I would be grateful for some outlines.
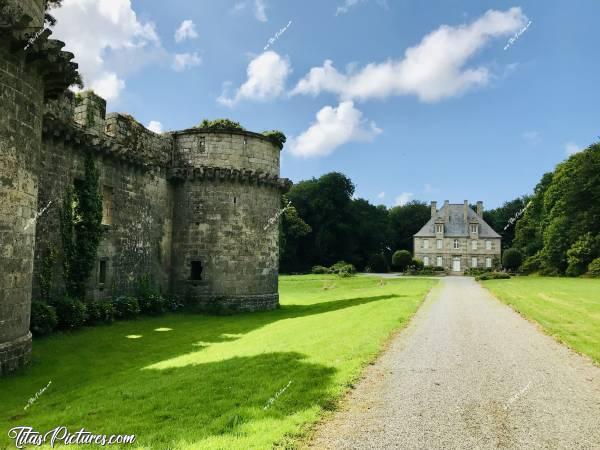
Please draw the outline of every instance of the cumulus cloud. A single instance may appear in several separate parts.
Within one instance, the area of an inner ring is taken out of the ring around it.
[[[153,23],[140,21],[132,8],[130,0],[64,0],[62,7],[52,11],[57,21],[53,36],[66,42],[66,49],[74,53],[85,83],[108,100],[115,100],[125,87],[124,77],[132,70],[136,70],[155,59],[162,49]]]
[[[380,192],[377,196],[378,199],[382,199],[385,198],[385,192]]]
[[[235,95],[229,97],[225,88],[221,96],[216,101],[226,106],[232,107],[242,100],[249,100],[264,101],[276,98],[284,92],[287,78],[291,72],[291,66],[287,58],[283,58],[274,51],[266,51],[253,59],[249,64],[247,70],[247,79],[236,91]]]
[[[570,156],[583,150],[583,149],[576,144],[572,142],[569,142],[565,144],[565,152],[567,156]]]
[[[149,130],[159,134],[163,132],[163,126],[161,122],[152,120],[154,121],[150,121],[146,128],[150,129]]]
[[[193,21],[188,19],[183,21],[179,27],[175,32],[175,41],[179,43],[187,39],[193,39],[198,37],[198,34],[196,30],[196,27]]]
[[[255,0],[254,5],[254,11],[256,19],[262,22],[266,22],[268,19],[266,15],[266,4],[265,0]]]
[[[297,137],[291,139],[290,150],[293,155],[303,157],[311,157],[328,155],[341,145],[353,141],[370,141],[382,131],[372,122],[368,124],[363,120],[361,111],[355,108],[352,101],[347,101],[339,104],[337,108],[326,106],[317,113],[315,122],[305,131]]]
[[[397,206],[403,206],[410,202],[411,200],[414,196],[414,194],[410,192],[403,192],[398,196],[396,197],[395,204]]]
[[[202,62],[201,57],[195,52],[193,53],[189,53],[175,54],[173,58],[172,69],[178,72],[183,71],[190,67],[199,66]]]
[[[357,6],[361,3],[367,2],[369,0],[345,0],[342,4],[337,7],[335,14],[336,16],[348,13],[352,9]],[[389,6],[387,0],[377,0],[376,3],[380,6],[386,9],[389,9]]]
[[[517,6],[506,11],[490,10],[472,23],[454,27],[443,25],[423,38],[419,44],[406,50],[403,59],[370,64],[353,73],[341,73],[333,65],[332,60],[326,60],[322,66],[312,68],[306,76],[298,82],[291,94],[316,95],[322,92],[329,92],[339,95],[342,100],[359,100],[382,99],[395,95],[415,95],[423,102],[434,102],[448,97],[457,96],[474,87],[486,85],[492,75],[486,67],[465,67],[468,61],[491,39],[512,34],[523,26],[527,18]]]

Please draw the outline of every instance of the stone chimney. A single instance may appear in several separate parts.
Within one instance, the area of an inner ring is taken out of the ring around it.
[[[448,222],[449,218],[449,202],[450,201],[446,200],[444,202],[444,213],[445,221]]]
[[[483,202],[481,201],[477,201],[477,215],[481,217],[483,217]]]
[[[98,96],[92,91],[85,91],[76,94],[75,101],[74,120],[88,131],[98,135],[103,134],[105,127],[106,101],[102,98]]]
[[[436,201],[432,201],[431,204],[431,217],[434,218],[437,212],[437,203]]]
[[[468,206],[468,200],[464,200],[463,215],[463,220],[466,224],[467,223],[468,213],[469,204]]]

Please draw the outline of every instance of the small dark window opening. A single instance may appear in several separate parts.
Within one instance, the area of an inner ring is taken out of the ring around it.
[[[235,196],[233,199],[233,203],[236,204],[236,200],[237,200]]]
[[[105,284],[106,282],[107,268],[107,261],[103,260],[99,262],[99,284]]]
[[[191,275],[190,279],[196,281],[202,280],[202,273],[203,269],[201,261],[191,261]]]

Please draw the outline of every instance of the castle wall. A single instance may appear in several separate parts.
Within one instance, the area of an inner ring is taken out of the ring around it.
[[[34,72],[28,71],[22,54],[9,54],[7,43],[0,39],[0,318],[0,374],[14,369],[28,361],[31,347],[31,335],[29,331],[29,323],[35,226],[28,226],[28,220],[33,217],[37,207],[38,181],[36,167],[39,155],[42,126],[42,106],[44,89],[41,78]]]
[[[169,157],[172,139],[154,134],[127,116],[114,114],[109,115],[104,125],[103,103],[96,100],[77,100],[66,98],[58,105],[48,105],[47,115],[56,120],[46,131],[43,142],[41,164],[43,171],[40,181],[38,209],[46,211],[38,218],[38,230],[34,284],[34,296],[39,296],[40,272],[50,247],[61,250],[60,211],[67,188],[74,186],[75,180],[83,178],[85,153],[92,153],[100,173],[99,184],[102,191],[105,214],[104,235],[98,250],[96,269],[91,275],[88,285],[88,298],[103,298],[134,292],[140,276],[150,275],[158,287],[165,293],[169,288],[172,223],[172,194],[166,178],[166,167],[143,164]],[[60,261],[55,261],[52,296],[65,294]],[[106,134],[107,143],[97,148],[93,136],[98,135],[100,129],[109,128],[110,123],[112,136]],[[67,121],[69,114],[58,116],[58,112],[71,111],[83,128],[79,129]],[[78,132],[87,133],[91,131],[92,138],[88,142],[81,133],[78,142],[74,139]],[[85,102],[92,109],[81,111],[80,105]],[[117,144],[123,145],[113,152],[106,150]],[[101,279],[101,264],[106,275]],[[96,97],[89,93],[84,98]],[[135,142],[143,143],[139,149]]]

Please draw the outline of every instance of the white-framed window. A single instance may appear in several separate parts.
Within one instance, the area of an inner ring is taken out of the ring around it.
[[[478,262],[476,257],[472,257],[471,260],[471,267],[476,268]]]
[[[423,258],[423,262],[424,266],[429,266],[429,258],[428,256],[424,256]]]
[[[423,241],[423,248],[425,249],[429,249],[429,241],[430,240],[426,239],[424,240]]]
[[[491,268],[492,266],[492,258],[490,257],[486,257],[486,268]]]
[[[478,241],[476,240],[472,240],[471,243],[472,250],[477,250],[478,245]]]
[[[437,256],[436,261],[436,266],[439,267],[443,267],[443,258],[441,256]]]
[[[443,224],[436,224],[436,233],[442,233],[443,231]]]
[[[443,241],[440,239],[438,239],[437,242],[437,249],[442,249],[443,247]]]
[[[453,244],[453,248],[455,249],[459,249],[459,241],[458,239],[454,239]]]
[[[485,246],[486,250],[491,250],[492,248],[492,242],[490,240],[486,240],[485,242]]]
[[[470,233],[477,233],[478,227],[478,225],[476,224],[470,224]]]

